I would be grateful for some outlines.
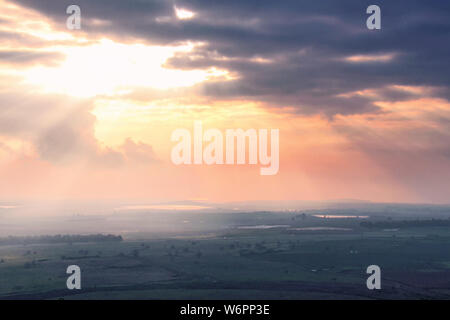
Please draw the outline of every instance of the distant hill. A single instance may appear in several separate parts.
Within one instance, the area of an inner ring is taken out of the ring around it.
[[[119,242],[123,240],[122,236],[118,235],[112,235],[94,234],[92,235],[54,235],[32,236],[18,237],[12,236],[8,237],[0,238],[0,245],[8,245],[45,244],[66,243],[101,242]]]

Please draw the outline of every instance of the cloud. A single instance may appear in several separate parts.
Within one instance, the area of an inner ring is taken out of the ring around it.
[[[88,35],[106,35],[122,39],[142,39],[154,44],[171,44],[188,41],[205,43],[196,52],[176,55],[167,65],[175,68],[222,67],[237,75],[234,81],[219,81],[204,84],[203,94],[219,99],[246,98],[283,106],[292,106],[300,113],[318,113],[326,115],[368,113],[379,112],[379,107],[366,97],[349,97],[339,96],[344,93],[372,88],[377,89],[393,84],[440,87],[439,96],[449,98],[449,61],[450,47],[448,39],[450,23],[447,18],[450,11],[449,5],[441,1],[424,2],[419,0],[403,1],[383,1],[378,4],[382,10],[382,30],[370,31],[365,27],[367,1],[333,1],[329,0],[317,2],[293,0],[279,2],[266,0],[250,1],[216,1],[212,4],[197,0],[175,1],[176,6],[190,12],[195,12],[191,19],[161,19],[161,17],[175,17],[173,3],[166,1],[79,1],[79,5],[82,9],[82,16],[87,22],[83,30]],[[66,1],[46,0],[41,1],[19,0],[15,2],[35,9],[51,18],[57,26],[64,27]],[[257,58],[273,62],[259,64]],[[89,21],[106,21],[98,24]]]
[[[126,165],[151,165],[157,163],[157,157],[151,146],[142,142],[134,142],[131,138],[127,138],[123,143],[117,147],[113,147],[103,146],[100,142],[96,140],[94,133],[94,126],[95,118],[90,112],[80,112],[69,115],[47,130],[38,138],[35,145],[40,157],[51,162],[66,164],[84,162],[89,166],[116,167]]]
[[[131,138],[127,138],[124,142],[119,148],[129,161],[140,164],[152,164],[157,162],[157,158],[153,149],[150,145],[140,142],[134,142]]]
[[[33,93],[33,87],[19,86],[12,88],[8,86],[8,82],[14,80],[9,78],[0,78],[3,82],[0,86],[0,100],[2,104],[0,111],[0,136],[15,139],[31,144],[37,155],[41,159],[52,163],[65,165],[78,162],[99,166],[118,166],[130,163],[153,164],[156,160],[156,156],[151,146],[141,142],[134,142],[130,139],[126,140],[122,145],[116,148],[105,146],[95,138],[95,130],[96,118],[91,112],[93,105],[92,99],[76,99],[72,97],[63,95]],[[1,143],[0,148],[10,153],[14,150]]]
[[[62,117],[40,132],[35,142],[38,153],[43,159],[55,162],[77,160],[81,160],[87,157],[93,157],[97,152],[98,147],[97,142],[94,137],[94,126],[95,118],[89,112],[89,108],[80,108],[66,114]],[[55,109],[53,112],[57,112]]]
[[[447,200],[450,162],[449,63],[450,5],[444,1],[401,0],[377,2],[382,11],[382,30],[370,31],[365,26],[368,1],[251,0],[247,1],[161,0],[150,1],[134,0],[77,0],[82,16],[82,30],[66,30],[66,8],[73,2],[64,0],[10,0],[6,2],[19,5],[24,14],[12,19],[0,13],[0,58],[2,75],[0,79],[0,150],[2,154],[14,152],[22,142],[30,145],[39,164],[76,175],[71,164],[92,166],[99,180],[106,185],[100,166],[119,172],[119,194],[123,192],[122,182],[125,177],[137,188],[143,172],[139,166],[156,164],[158,160],[152,146],[133,139],[118,140],[133,134],[146,134],[142,128],[115,128],[115,112],[122,122],[127,122],[125,109],[109,106],[112,112],[103,114],[115,132],[112,138],[103,132],[104,136],[114,140],[114,145],[106,145],[96,138],[95,129],[97,118],[92,114],[93,106],[101,100],[135,102],[139,105],[129,112],[134,119],[147,112],[146,119],[151,119],[152,107],[178,106],[166,111],[171,125],[177,124],[178,110],[193,117],[209,115],[246,124],[245,117],[252,117],[252,124],[278,124],[275,119],[290,119],[280,126],[285,131],[293,131],[285,141],[302,154],[286,161],[295,164],[295,169],[283,171],[286,178],[276,189],[285,196],[292,181],[302,181],[301,170],[311,173],[311,182],[317,181],[317,194],[325,187],[332,194],[346,188],[357,194],[360,185],[371,184],[383,170],[405,187],[418,193],[413,199]],[[174,71],[165,78],[145,70],[143,61],[156,61],[154,47],[149,46],[132,67],[117,68],[123,56],[133,58],[132,54],[118,52],[117,46],[80,56],[75,48],[100,46],[103,38],[118,45],[133,49],[135,44],[168,45],[191,44],[194,51],[178,52],[165,62],[164,68],[186,70],[207,70],[212,67],[229,72],[230,77],[202,79],[194,84],[170,89],[150,88],[149,81],[131,82],[141,70],[145,73],[141,79],[172,84],[180,79]],[[52,75],[45,70],[34,78],[41,89],[60,87],[92,90],[94,98],[84,99],[40,92],[35,87],[23,85],[23,78],[3,74],[21,74],[31,80],[31,73],[19,72],[24,68],[70,60],[70,55],[79,58],[71,74],[62,68]],[[119,97],[111,90],[98,91],[104,78],[129,84]],[[169,166],[166,173],[158,166],[152,172],[179,185],[175,169]],[[247,105],[257,106],[259,112],[235,115],[227,106],[240,104],[248,111]],[[391,180],[369,188],[376,193],[381,185],[385,194],[390,194]],[[30,12],[34,12],[36,30],[24,23]],[[320,119],[321,129],[311,130],[309,119]],[[21,167],[3,167],[3,172],[22,173]],[[163,153],[168,141],[160,141],[158,152]],[[91,174],[85,174],[86,185],[91,185]],[[191,181],[198,173],[194,167],[193,174],[184,180]],[[32,162],[30,172],[41,173]],[[271,121],[264,121],[262,113],[270,115]],[[315,154],[309,164],[305,159],[311,153]],[[178,17],[176,7],[185,10]],[[196,112],[206,106],[210,112]],[[241,193],[231,183],[232,192]],[[167,186],[171,195],[175,185]],[[67,77],[79,73],[84,77]],[[86,68],[91,76],[84,78]],[[135,177],[129,172],[136,167]]]
[[[450,128],[450,103],[441,99],[414,99],[406,101],[389,102],[382,105],[383,109],[388,109],[397,111],[391,113],[387,112],[375,118],[368,116],[341,117],[332,123],[333,129],[340,135],[344,136],[348,142],[349,151],[357,151],[363,153],[376,166],[406,188],[415,191],[417,199],[429,199],[426,201],[445,201],[449,191],[448,182],[450,178]]]
[[[19,66],[28,66],[37,64],[42,65],[52,66],[56,65],[64,59],[64,55],[60,53],[56,52],[51,52],[21,51],[13,50],[15,51],[7,50],[0,50],[0,63],[5,64],[10,64],[15,67]]]

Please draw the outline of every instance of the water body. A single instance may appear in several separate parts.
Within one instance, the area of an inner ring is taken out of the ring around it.
[[[240,226],[236,228],[241,229],[264,229],[281,228],[286,228],[290,226],[288,225],[256,225],[254,226]]]
[[[314,217],[328,219],[353,219],[351,218],[358,219],[366,219],[370,217],[368,216],[364,216],[346,215],[313,215]]]
[[[299,228],[292,228],[288,230],[303,231],[350,231],[353,229],[349,228],[333,227],[303,227]]]

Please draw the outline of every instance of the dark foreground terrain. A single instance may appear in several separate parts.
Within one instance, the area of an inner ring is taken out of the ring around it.
[[[143,233],[125,234],[120,241],[105,241],[92,236],[87,243],[73,237],[71,241],[48,243],[29,240],[25,243],[0,244],[0,299],[255,299],[450,299],[450,226],[442,216],[434,220],[417,217],[402,217],[394,219],[385,214],[352,215],[346,218],[344,213],[327,212],[325,218],[322,212],[278,213],[231,213],[227,225],[220,229],[163,236]],[[82,290],[68,290],[66,286],[66,267],[74,264],[81,267]],[[366,267],[374,264],[381,267],[382,290],[368,290],[366,286]],[[202,222],[209,218],[201,216]]]

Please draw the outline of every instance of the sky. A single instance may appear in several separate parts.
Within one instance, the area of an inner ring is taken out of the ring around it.
[[[129,199],[155,201],[195,200],[221,202],[271,200],[310,200],[357,199],[384,202],[448,203],[450,192],[450,8],[449,1],[373,1],[234,0],[220,1],[192,0],[95,0],[0,0],[0,201],[22,200]],[[259,175],[260,165],[176,165],[171,162],[172,132],[180,128],[192,130],[194,121],[202,121],[204,129],[279,129],[280,164],[278,174],[266,176]],[[71,3],[81,7],[81,30],[68,30],[66,9]],[[381,30],[368,30],[366,7],[376,3],[381,9]]]

